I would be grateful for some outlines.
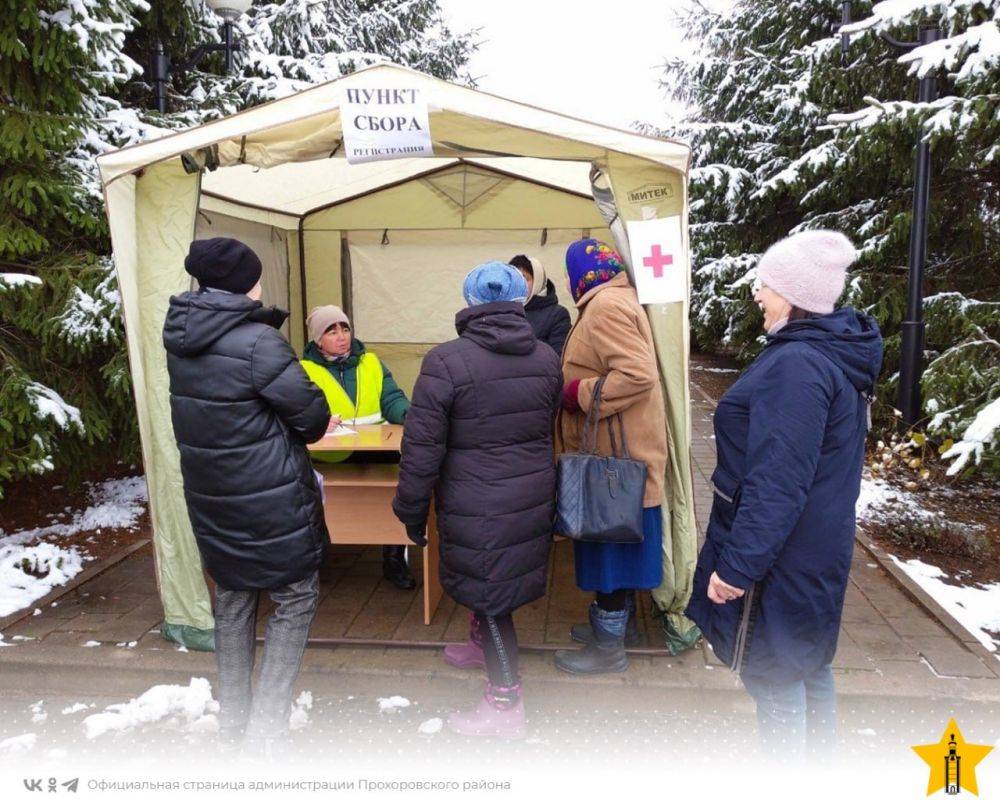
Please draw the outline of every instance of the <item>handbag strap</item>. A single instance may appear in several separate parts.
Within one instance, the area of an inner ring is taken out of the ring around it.
[[[611,443],[612,453],[616,458],[632,459],[629,450],[622,416],[620,412],[608,419],[608,424]],[[614,428],[614,420],[617,419],[621,434],[622,448],[622,453],[620,456],[618,449]]]
[[[600,408],[601,394],[606,378],[602,376],[596,383],[593,391],[591,407],[587,415],[581,437],[581,452],[596,455],[598,446],[598,437],[600,417]],[[608,420],[609,433],[611,442],[612,456],[618,457],[631,458],[622,417],[620,411]],[[617,419],[621,435],[622,446],[620,455],[614,428],[614,419]]]
[[[600,401],[601,391],[605,380],[602,376],[596,383],[593,390],[591,407],[586,417],[581,438],[581,452],[594,455],[597,451],[598,441],[598,429]]]

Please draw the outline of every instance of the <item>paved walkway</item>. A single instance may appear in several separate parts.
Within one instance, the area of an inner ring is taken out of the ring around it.
[[[73,671],[95,688],[106,683],[109,694],[166,680],[186,682],[189,675],[214,673],[213,654],[181,651],[158,636],[162,610],[156,590],[151,550],[148,546],[82,586],[2,631],[17,647],[0,648],[0,668],[21,674],[34,687],[59,687]],[[869,552],[858,545],[855,554],[835,668],[840,693],[845,696],[915,697],[1000,702],[1000,661],[976,649],[956,626],[954,634],[909,596]],[[433,642],[462,640],[467,631],[467,612],[445,598],[429,627],[423,625],[420,592],[399,592],[382,580],[377,548],[338,548],[323,570],[321,603],[311,634],[316,637],[360,640],[357,644],[310,648],[304,661],[304,675],[331,674],[363,680],[364,675],[478,681],[479,676],[446,668]],[[568,624],[584,619],[589,599],[573,585],[571,544],[563,541],[553,548],[549,595],[519,611],[516,618],[521,643],[540,649],[522,656],[522,674],[529,680],[634,689],[635,703],[643,703],[644,691],[665,689],[730,692],[739,686],[735,678],[703,645],[679,657],[636,654],[627,673],[582,679],[558,673],[545,649],[568,643]],[[711,424],[714,402],[695,385],[693,389],[693,459],[696,511],[703,529],[711,503],[710,476],[716,462]],[[639,615],[648,641],[653,646],[662,641],[646,597]],[[416,647],[390,646],[416,642]]]

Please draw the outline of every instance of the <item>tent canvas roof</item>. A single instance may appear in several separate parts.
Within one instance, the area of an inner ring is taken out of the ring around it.
[[[378,189],[431,173],[439,172],[463,162],[587,197],[591,195],[588,163],[527,158],[415,158],[350,165],[343,159],[331,159],[283,164],[280,170],[267,170],[243,164],[203,175],[202,191],[209,196],[243,205],[295,216],[301,216]]]
[[[343,163],[339,111],[342,91],[351,86],[387,83],[412,85],[423,90],[428,98],[436,155],[458,157],[520,156],[526,154],[587,161],[612,151],[650,160],[686,174],[691,152],[685,143],[651,137],[582,120],[449,83],[394,64],[376,64],[353,74],[206,124],[101,155],[98,161],[104,185],[149,165],[217,145],[221,165],[247,164],[260,167],[319,159]],[[450,136],[458,122],[462,118],[463,137]],[[496,141],[504,141],[505,153],[495,153]],[[406,167],[381,164],[388,172]],[[470,131],[469,120],[478,120],[480,124]],[[378,173],[364,170],[369,181]]]

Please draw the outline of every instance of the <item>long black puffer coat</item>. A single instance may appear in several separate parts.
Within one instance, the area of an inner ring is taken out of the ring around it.
[[[321,391],[308,378],[290,345],[276,330],[288,314],[237,294],[201,290],[171,297],[163,333],[170,383],[171,412],[190,520],[205,567],[218,586],[233,590],[273,589],[301,579],[320,566],[328,543],[321,498],[305,445],[322,437],[329,422],[328,405]]]
[[[520,303],[498,302],[464,309],[455,317],[459,338],[437,346],[424,359],[405,422],[399,483],[392,507],[405,524],[418,524],[427,519],[430,499],[434,494],[440,545],[440,579],[445,590],[457,602],[485,615],[501,616],[544,595],[554,509],[555,481],[553,422],[562,387],[561,367],[552,349],[537,342]]]

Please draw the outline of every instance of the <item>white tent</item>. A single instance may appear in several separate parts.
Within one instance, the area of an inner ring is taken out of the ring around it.
[[[303,347],[305,314],[316,304],[337,303],[349,310],[360,337],[377,350],[409,392],[424,352],[454,335],[453,315],[461,306],[460,279],[477,262],[523,252],[540,258],[568,301],[561,261],[568,243],[585,235],[614,240],[628,261],[623,221],[679,218],[686,263],[688,147],[681,143],[647,137],[580,120],[444,82],[399,66],[383,64],[217,121],[99,156],[126,327],[153,526],[158,583],[165,610],[165,636],[194,645],[206,644],[213,624],[209,597],[186,510],[170,416],[167,378],[161,333],[169,296],[191,288],[182,264],[193,237],[227,235],[242,238],[264,261],[264,302],[288,308],[292,314],[284,332],[298,352]],[[681,614],[689,595],[696,549],[689,455],[690,426],[687,378],[687,301],[646,306],[656,341],[667,406],[670,457],[664,502],[664,582],[653,596],[681,638],[692,630]],[[340,110],[345,89],[372,87],[417,88],[427,100],[432,155],[351,165],[345,160]]]

